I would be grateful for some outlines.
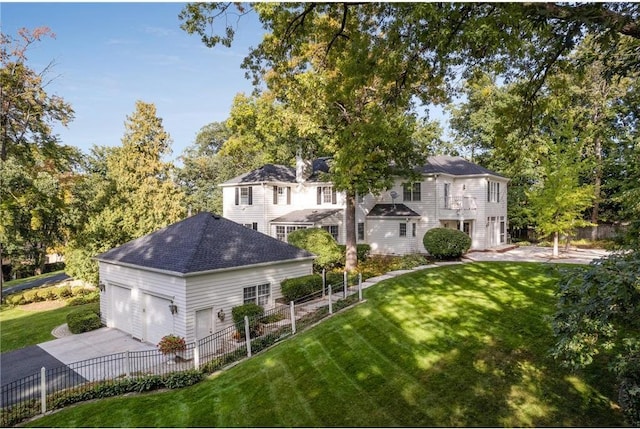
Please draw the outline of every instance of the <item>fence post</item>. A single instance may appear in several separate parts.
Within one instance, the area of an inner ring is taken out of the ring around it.
[[[47,409],[46,398],[47,394],[46,383],[46,371],[45,367],[41,367],[41,410],[42,414],[45,414]]]
[[[332,288],[330,284],[328,287],[329,309],[329,314],[331,314],[333,313],[332,308]]]
[[[194,366],[196,370],[199,370],[200,368],[200,358],[199,347],[199,343],[196,339],[195,343],[194,352]]]
[[[322,270],[322,298],[324,298],[326,294],[325,292],[326,288],[326,271],[324,267]]]
[[[296,332],[296,327],[295,310],[295,306],[294,301],[290,301],[290,313],[292,329],[292,334],[295,334]]]
[[[247,351],[247,356],[250,357],[252,356],[251,345],[250,331],[249,320],[248,316],[244,315],[245,327],[245,332]]]
[[[131,371],[130,370],[130,353],[128,349],[125,353],[125,369],[126,377],[129,378],[130,376]]]
[[[348,283],[347,276],[347,271],[344,271],[343,274],[343,298],[346,298],[347,294],[347,287]]]
[[[362,301],[362,273],[359,273],[358,282],[358,291],[359,301]]]

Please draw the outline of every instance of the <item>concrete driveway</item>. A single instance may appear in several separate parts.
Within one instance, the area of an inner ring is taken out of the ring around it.
[[[608,256],[611,252],[600,249],[570,249],[568,250],[560,249],[558,258],[552,258],[552,248],[533,246],[523,246],[500,252],[470,252],[462,258],[469,261],[508,261],[561,263],[588,264],[594,260]]]
[[[128,334],[113,328],[100,328],[100,329],[80,334],[73,335],[48,341],[35,346],[0,354],[0,385],[4,385],[13,381],[38,373],[42,367],[50,369],[89,359],[127,351],[155,350],[156,346],[135,340]]]
[[[131,335],[117,329],[105,327],[92,331],[60,338],[39,344],[38,346],[55,358],[67,365],[75,362],[127,351],[155,350],[156,346],[133,339]]]

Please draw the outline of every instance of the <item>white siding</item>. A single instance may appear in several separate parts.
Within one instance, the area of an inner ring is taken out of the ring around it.
[[[103,322],[109,327],[112,319],[110,312],[111,286],[119,286],[131,289],[131,322],[132,328],[130,333],[134,338],[143,339],[144,335],[142,321],[143,323],[144,294],[148,293],[160,297],[173,300],[178,307],[177,315],[171,315],[167,305],[166,311],[169,316],[173,318],[173,324],[174,334],[184,336],[186,331],[185,320],[185,306],[184,279],[172,276],[103,262],[99,262],[100,279],[106,286],[105,292],[101,294],[101,313]]]
[[[282,296],[280,286],[281,280],[312,274],[312,260],[307,261],[293,261],[274,264],[266,267],[250,267],[210,274],[205,274],[197,276],[187,277],[187,288],[188,304],[185,312],[186,316],[186,323],[188,327],[184,335],[188,341],[193,341],[195,336],[196,311],[212,307],[214,316],[214,331],[233,325],[232,314],[232,308],[243,304],[243,291],[245,287],[255,286],[260,284],[269,283],[271,287],[271,305]],[[222,323],[216,316],[220,309],[225,312],[225,319]]]

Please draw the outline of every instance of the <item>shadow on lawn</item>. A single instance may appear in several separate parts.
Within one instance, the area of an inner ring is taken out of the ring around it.
[[[390,339],[393,343],[407,345],[405,354],[400,356],[406,368],[413,368],[421,388],[424,420],[402,422],[409,425],[454,426],[611,426],[622,425],[622,417],[614,403],[616,399],[613,389],[600,386],[614,386],[614,381],[602,367],[589,373],[573,374],[559,366],[548,353],[554,343],[548,316],[554,314],[554,268],[537,264],[515,264],[485,263],[426,270],[395,279],[390,283],[371,290],[367,297],[393,323],[399,327]]]

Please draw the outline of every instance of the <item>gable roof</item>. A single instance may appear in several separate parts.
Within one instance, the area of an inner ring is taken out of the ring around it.
[[[400,203],[394,204],[377,204],[371,209],[367,215],[367,217],[420,217],[420,214],[419,214],[410,208],[405,205]]]
[[[472,162],[468,161],[461,157],[442,155],[429,157],[426,164],[419,169],[420,172],[424,174],[433,174],[442,173],[459,176],[474,175],[491,175],[499,177],[505,177],[501,175]]]
[[[271,223],[315,223],[325,218],[343,211],[340,209],[305,209],[303,210],[297,210],[271,220]]]
[[[244,183],[276,182],[287,182],[294,183],[296,178],[295,168],[282,165],[271,164],[267,164],[254,170],[235,177],[222,183],[222,185]]]
[[[311,253],[211,213],[203,212],[131,241],[101,254],[96,257],[98,261],[135,266],[148,269],[174,272],[183,275],[264,263],[313,258]]]

